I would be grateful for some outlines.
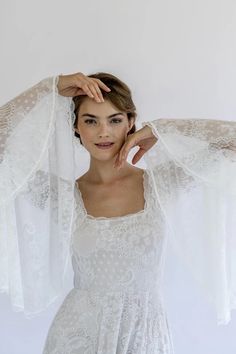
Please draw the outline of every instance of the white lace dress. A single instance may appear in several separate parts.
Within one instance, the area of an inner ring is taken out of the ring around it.
[[[77,201],[73,237],[73,252],[72,261],[74,272],[74,288],[69,292],[57,313],[50,327],[44,349],[43,354],[159,354],[169,354],[173,353],[172,341],[162,297],[162,289],[163,263],[165,251],[165,225],[162,213],[156,200],[154,194],[151,177],[148,170],[144,170],[143,180],[145,204],[144,209],[140,212],[119,217],[94,217],[87,214],[79,189],[75,186],[75,196]]]
[[[236,308],[236,122],[219,120],[194,118],[188,119],[159,118],[141,124],[150,126],[158,142],[143,155],[147,168],[144,175],[145,199],[145,209],[138,213],[116,218],[95,218],[87,215],[80,192],[74,186],[79,174],[81,145],[74,135],[73,126],[75,118],[72,98],[59,96],[57,88],[58,76],[45,79],[5,104],[0,110],[0,291],[8,294],[13,311],[22,311],[26,318],[35,317],[44,311],[63,294],[68,265],[72,260],[75,274],[74,287],[64,300],[50,328],[43,354],[118,353],[172,353],[173,349],[162,299],[162,280],[166,241],[172,246],[214,309],[218,324],[230,323],[232,309]]]

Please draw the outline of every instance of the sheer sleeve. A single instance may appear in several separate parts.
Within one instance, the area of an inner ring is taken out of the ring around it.
[[[14,311],[23,311],[26,318],[32,318],[44,310],[62,294],[65,275],[70,254],[69,249],[74,207],[74,194],[75,172],[73,122],[74,118],[72,98],[60,96],[57,90],[58,76],[45,79],[10,101],[0,108],[0,257],[0,291],[8,294]]]
[[[209,119],[159,119],[141,123],[151,127],[153,133],[158,139],[157,143],[143,156],[152,173],[156,195],[167,221],[169,242],[173,247],[177,254],[196,280],[208,300],[215,310],[218,324],[227,324],[231,318],[231,310],[236,308],[236,122]]]

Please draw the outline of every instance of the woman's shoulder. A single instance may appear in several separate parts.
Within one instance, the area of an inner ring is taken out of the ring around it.
[[[136,175],[142,175],[145,171],[146,170],[135,166],[131,166],[129,175],[131,176],[129,177],[132,177]],[[86,183],[88,174],[88,171],[83,174],[84,175],[78,176],[80,177],[76,179],[76,183]]]

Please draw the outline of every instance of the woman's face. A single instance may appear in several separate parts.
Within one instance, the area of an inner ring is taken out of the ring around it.
[[[119,151],[126,139],[128,131],[131,129],[134,123],[134,119],[128,120],[127,113],[119,111],[109,100],[105,100],[104,102],[100,103],[95,102],[92,98],[86,97],[79,109],[76,132],[80,134],[81,141],[88,152],[95,158],[99,160],[108,160],[114,157]],[[114,143],[108,148],[99,148],[96,144],[104,143],[105,142],[109,142]]]

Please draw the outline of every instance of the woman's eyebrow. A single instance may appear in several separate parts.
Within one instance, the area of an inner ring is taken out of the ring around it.
[[[99,120],[99,117],[92,114],[86,113],[82,114],[82,117],[85,116],[87,116],[93,118],[98,118]],[[124,113],[122,112],[117,112],[119,113],[115,113],[108,116],[107,118],[111,118],[116,116],[119,115],[124,115]]]

